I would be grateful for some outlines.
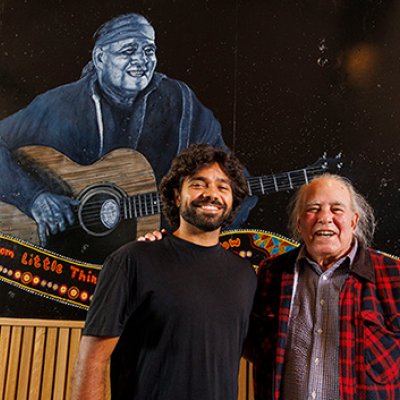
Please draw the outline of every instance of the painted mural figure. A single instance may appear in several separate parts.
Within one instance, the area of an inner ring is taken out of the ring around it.
[[[72,208],[77,204],[76,200],[50,191],[20,166],[13,156],[14,150],[27,145],[44,145],[55,149],[79,164],[89,165],[116,148],[133,148],[144,155],[153,168],[157,184],[168,170],[172,159],[191,143],[206,143],[226,149],[221,133],[221,126],[210,110],[203,105],[185,83],[172,79],[161,73],[155,71],[157,63],[154,29],[146,18],[138,14],[127,14],[115,18],[102,25],[94,35],[95,42],[92,54],[92,60],[85,68],[79,80],[53,89],[36,97],[26,108],[0,121],[0,164],[1,168],[0,201],[14,205],[37,222],[41,245],[46,244],[46,232],[57,233],[73,222],[75,217]]]
[[[102,270],[86,320],[80,347],[71,391],[73,400],[104,399],[107,367],[111,358],[111,395],[112,399],[197,400],[236,400],[238,396],[238,380],[239,364],[257,282],[255,271],[249,261],[223,248],[219,243],[220,227],[229,222],[248,191],[243,167],[232,154],[206,145],[192,145],[175,159],[169,172],[162,180],[160,187],[163,210],[174,231],[162,240],[150,242],[131,242],[120,248],[108,258]]]

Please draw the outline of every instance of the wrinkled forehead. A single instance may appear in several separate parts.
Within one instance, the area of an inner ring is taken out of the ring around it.
[[[348,187],[342,182],[338,180],[330,178],[317,178],[309,184],[305,186],[300,199],[300,203],[302,207],[306,206],[308,204],[319,204],[323,203],[334,204],[342,204],[350,207],[352,203],[351,194]]]

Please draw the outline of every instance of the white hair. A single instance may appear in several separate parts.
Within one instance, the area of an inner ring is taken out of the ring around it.
[[[357,227],[354,234],[360,244],[364,245],[366,247],[371,245],[375,231],[376,223],[374,213],[372,208],[364,197],[358,192],[356,190],[350,180],[344,177],[335,174],[325,173],[313,179],[310,183],[321,180],[328,179],[334,180],[344,185],[349,191],[351,202],[352,211],[358,214],[359,219]],[[309,185],[310,184],[305,184],[298,190],[290,202],[288,207],[289,213],[289,231],[295,240],[303,241],[297,228],[297,223],[304,195]]]

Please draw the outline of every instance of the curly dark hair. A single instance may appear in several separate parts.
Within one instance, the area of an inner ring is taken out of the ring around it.
[[[180,222],[180,218],[179,209],[175,202],[174,188],[180,192],[184,178],[192,176],[201,168],[217,163],[231,181],[233,199],[232,210],[229,217],[224,222],[224,226],[229,225],[233,220],[236,214],[238,207],[248,194],[248,188],[243,166],[232,152],[228,152],[220,148],[215,148],[210,145],[204,144],[192,144],[175,158],[168,173],[162,179],[160,185],[160,194],[163,212],[169,223],[172,229],[178,229]]]

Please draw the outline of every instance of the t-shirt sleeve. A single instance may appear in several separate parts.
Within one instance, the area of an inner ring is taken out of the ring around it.
[[[136,261],[133,255],[124,249],[121,249],[107,258],[100,273],[92,301],[87,315],[83,335],[106,337],[119,337],[122,333],[125,325],[129,317],[135,308],[137,296],[137,274]]]

